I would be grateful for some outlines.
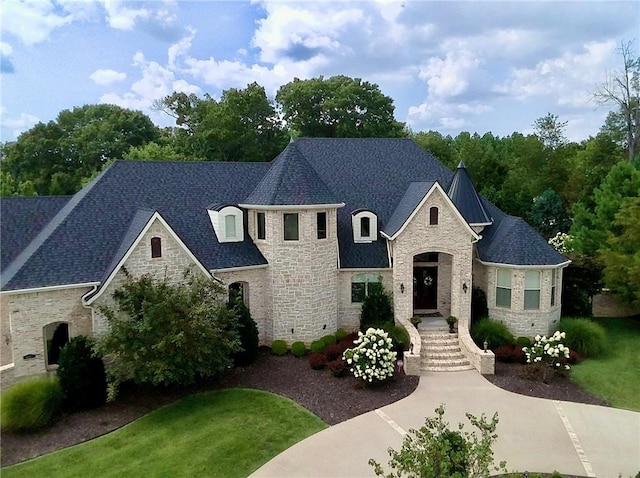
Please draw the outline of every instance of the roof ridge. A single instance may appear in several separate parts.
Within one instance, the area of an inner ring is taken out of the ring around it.
[[[90,183],[75,194],[71,198],[50,221],[36,236],[31,242],[7,267],[3,273],[0,282],[0,289],[4,289],[21,269],[38,250],[64,222],[70,216],[73,211],[89,193],[107,174],[112,169],[114,162],[96,176]]]

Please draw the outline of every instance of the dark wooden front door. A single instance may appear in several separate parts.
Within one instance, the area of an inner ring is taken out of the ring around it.
[[[414,309],[437,309],[437,285],[438,269],[436,265],[435,267],[414,267],[414,275],[413,279],[414,291],[414,303],[413,305]]]

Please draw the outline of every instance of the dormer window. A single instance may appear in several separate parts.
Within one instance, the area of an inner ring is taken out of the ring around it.
[[[363,243],[372,242],[377,240],[377,217],[373,212],[364,210],[359,210],[352,213],[352,225],[354,237],[354,242],[359,243]]]
[[[222,243],[227,242],[240,242],[244,241],[243,213],[240,209],[234,206],[226,206],[219,209],[209,209],[208,212],[218,241]]]

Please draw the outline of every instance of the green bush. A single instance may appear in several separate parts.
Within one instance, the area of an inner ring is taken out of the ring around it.
[[[248,307],[239,298],[233,303],[229,303],[228,306],[234,315],[235,321],[234,325],[239,337],[242,350],[233,353],[232,358],[236,366],[247,366],[253,363],[258,358],[259,338],[259,332],[256,324],[252,317]]]
[[[72,412],[99,407],[105,403],[107,398],[107,380],[103,361],[94,351],[94,341],[86,336],[78,336],[71,339],[61,350],[57,375],[63,395],[63,407],[68,411]]]
[[[322,340],[318,340],[311,343],[310,350],[311,353],[323,353],[324,349],[326,345],[324,341]]]
[[[325,344],[325,346],[331,345],[335,345],[337,342],[336,336],[332,334],[333,335],[327,335],[323,336],[320,340]]]
[[[473,326],[482,319],[488,317],[488,311],[486,295],[484,291],[480,288],[475,286],[472,288],[471,309],[471,325]]]
[[[399,353],[405,351],[409,349],[410,339],[409,333],[407,331],[403,326],[399,325],[385,324],[378,326],[386,331],[389,335],[392,340],[393,344],[393,350]]]
[[[304,343],[300,341],[297,341],[292,344],[291,348],[291,352],[294,356],[298,357],[302,357],[306,355],[307,351],[306,347]]]
[[[43,377],[25,381],[18,383],[5,392],[2,396],[0,411],[0,418],[3,428],[10,430],[26,432],[43,428],[51,424],[56,417],[60,410],[63,396],[61,388],[57,379]]]
[[[577,353],[584,357],[595,357],[602,354],[606,350],[607,338],[605,329],[600,325],[586,318],[562,318],[558,327],[560,331],[565,332],[566,336],[564,340],[564,344]]]
[[[288,347],[286,341],[282,340],[276,340],[272,343],[271,350],[272,354],[279,356],[282,356],[286,354],[288,350]]]
[[[521,348],[522,347],[530,347],[532,343],[530,338],[522,336],[516,339],[516,345]]]
[[[337,343],[341,341],[346,337],[350,334],[349,333],[341,329],[340,329],[335,332],[336,343]]]
[[[369,290],[369,295],[366,296],[362,304],[360,324],[360,331],[364,333],[371,327],[387,323],[392,324],[394,323],[393,307],[391,297],[386,293],[382,287],[371,287]]]
[[[479,348],[483,348],[485,340],[488,344],[488,348],[493,350],[498,347],[506,345],[511,345],[515,343],[514,337],[503,323],[489,319],[482,319],[471,328],[471,335],[474,341]]]

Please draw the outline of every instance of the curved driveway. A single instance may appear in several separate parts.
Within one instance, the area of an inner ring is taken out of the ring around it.
[[[496,387],[474,371],[444,373],[423,373],[416,391],[411,395],[395,403],[331,427],[293,446],[274,458],[254,473],[252,477],[369,477],[374,475],[367,463],[370,457],[385,465],[388,460],[387,448],[400,449],[404,431],[422,426],[426,417],[435,415],[434,410],[441,402],[446,404],[445,420],[455,427],[462,421],[467,431],[474,429],[465,417],[466,411],[478,416],[483,412],[490,417],[497,411],[500,419],[497,430],[499,438],[493,448],[496,461],[506,460],[509,471],[560,472],[566,474],[604,478],[635,477],[640,470],[640,413],[598,406],[546,400],[514,394]]]

